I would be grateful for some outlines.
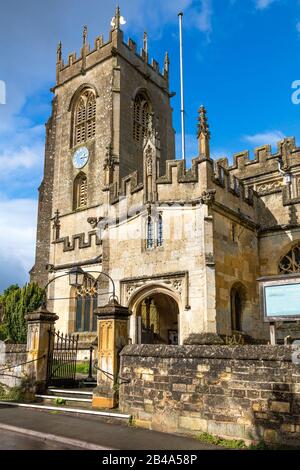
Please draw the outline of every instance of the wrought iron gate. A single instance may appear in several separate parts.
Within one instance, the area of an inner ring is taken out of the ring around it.
[[[61,333],[54,330],[49,330],[49,345],[48,352],[47,375],[47,386],[59,386],[72,387],[76,386],[76,367],[79,335],[75,336]]]

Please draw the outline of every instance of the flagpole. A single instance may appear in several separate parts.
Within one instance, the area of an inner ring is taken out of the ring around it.
[[[184,99],[184,86],[183,65],[183,45],[182,30],[182,26],[183,12],[178,13],[179,21],[179,27],[180,49],[180,78],[181,100],[181,134],[182,140],[181,138],[182,144],[182,159],[185,160],[185,120]]]

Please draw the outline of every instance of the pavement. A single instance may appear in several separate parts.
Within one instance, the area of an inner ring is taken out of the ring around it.
[[[0,405],[0,427],[1,437],[3,432],[17,434],[22,434],[28,438],[41,439],[48,443],[55,443],[64,449],[77,448],[88,450],[220,450],[220,447],[201,442],[192,438],[133,427],[123,423],[118,424],[109,422],[105,419],[92,417],[68,415],[58,412],[50,412]]]
[[[65,444],[56,442],[52,442],[48,440],[44,440],[40,438],[35,438],[21,434],[1,429],[0,450],[82,450],[75,447],[69,446]]]

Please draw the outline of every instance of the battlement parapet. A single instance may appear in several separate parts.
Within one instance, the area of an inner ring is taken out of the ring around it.
[[[149,63],[147,54],[143,48],[140,54],[137,51],[136,43],[130,38],[126,44],[123,39],[123,32],[119,29],[110,32],[110,36],[108,41],[104,43],[103,35],[96,37],[92,50],[89,43],[85,42],[78,57],[75,52],[69,54],[66,64],[63,59],[60,44],[59,49],[56,69],[56,85],[53,89],[60,86],[69,80],[79,75],[84,75],[90,69],[96,65],[112,57],[119,56],[128,62],[147,78],[155,82],[158,86],[167,91],[169,88],[169,73],[168,69],[169,63],[165,64],[162,71],[158,62],[154,59]]]
[[[238,175],[240,179],[254,178],[266,174],[273,172],[278,172],[278,163],[280,163],[282,170],[288,172],[294,165],[300,165],[300,148],[296,146],[295,137],[290,137],[278,142],[277,147],[277,152],[272,153],[271,145],[266,145],[258,147],[254,149],[254,157],[252,160],[250,157],[249,151],[243,151],[233,155],[233,164],[229,166],[228,158],[222,158],[215,161],[219,166]]]
[[[162,193],[162,186],[168,185],[173,186],[174,191],[169,192],[176,194],[176,200],[185,197],[186,191],[190,184],[194,185],[193,190],[189,196],[196,197],[198,191],[194,184],[199,183],[199,195],[203,188],[203,184],[207,184],[208,189],[215,184],[252,207],[254,201],[255,193],[252,189],[248,187],[236,176],[230,173],[230,171],[218,163],[208,158],[197,157],[193,159],[191,169],[186,169],[184,160],[168,160],[166,163],[166,174],[157,178],[156,182],[158,199]],[[144,192],[145,188],[143,183],[138,183],[138,174],[136,171],[122,178],[120,186],[116,183],[111,184],[109,188],[109,199],[111,204],[116,204],[124,197],[135,194],[140,191]],[[206,183],[201,182],[201,175],[208,174],[208,179]],[[178,190],[178,183],[183,186],[182,195]],[[207,166],[201,167],[205,163],[209,165],[207,170]]]
[[[122,178],[120,188],[117,182],[111,184],[109,188],[109,196],[110,204],[115,204],[119,202],[122,198],[140,191],[144,188],[144,183],[138,183],[138,172],[134,170],[134,172]]]
[[[252,206],[254,202],[255,193],[252,189],[245,185],[242,180],[230,172],[230,168],[228,168],[228,163],[227,159],[221,159],[217,161],[213,161],[213,165],[212,180],[216,185],[221,187],[230,193],[237,197],[241,198],[241,200]]]
[[[185,161],[181,160],[168,160],[166,163],[166,171],[165,175],[160,176],[157,181],[158,184],[172,184],[174,180],[180,183],[197,183],[199,180],[199,174],[198,165],[206,161],[212,161],[207,158],[198,157],[192,159],[192,165],[190,169],[186,169],[186,165]]]

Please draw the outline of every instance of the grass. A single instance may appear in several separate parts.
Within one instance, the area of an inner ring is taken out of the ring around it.
[[[256,444],[250,444],[249,446],[242,440],[232,440],[226,439],[211,435],[207,433],[202,433],[198,435],[197,434],[196,438],[201,441],[206,443],[223,447],[228,449],[243,450],[288,450],[295,449],[295,447],[284,445],[279,445],[281,444],[271,446],[267,444],[262,440]]]
[[[21,385],[10,388],[0,384],[0,400],[4,401],[19,402],[24,402],[28,401],[28,394],[27,395],[28,388],[30,384],[29,383],[26,379],[23,379],[20,384]],[[32,400],[30,399],[29,399],[30,402]]]
[[[78,362],[76,365],[76,373],[83,374],[88,374],[89,370],[89,362]]]
[[[246,449],[247,447],[244,441],[242,440],[231,440],[225,439],[205,433],[200,433],[202,434],[197,435],[197,439],[198,439],[203,442],[214,445],[221,446],[225,448],[232,449]]]

